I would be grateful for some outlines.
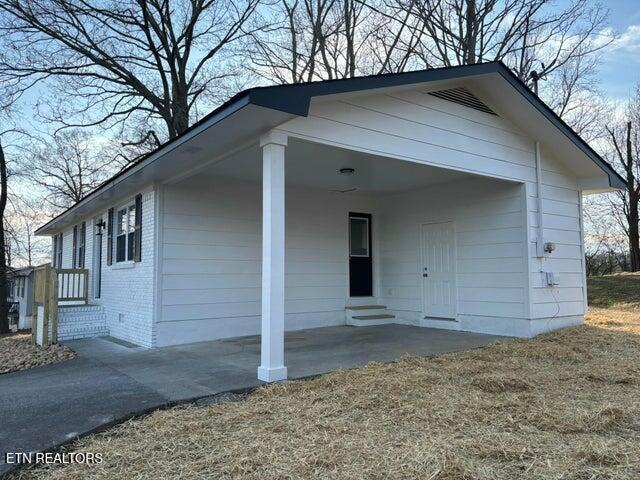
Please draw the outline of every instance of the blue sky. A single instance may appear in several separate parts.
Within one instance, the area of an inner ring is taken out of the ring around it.
[[[608,96],[614,99],[621,100],[627,97],[630,91],[636,83],[640,81],[640,2],[636,0],[610,0],[606,3],[610,10],[609,22],[612,28],[621,37],[612,48],[608,48],[603,55],[600,76],[602,83],[602,87]]]

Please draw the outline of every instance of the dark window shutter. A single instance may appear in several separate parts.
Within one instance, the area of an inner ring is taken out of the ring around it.
[[[86,247],[86,222],[82,222],[80,232],[80,243],[81,247],[79,259],[78,263],[79,268],[85,269]]]
[[[63,248],[63,235],[62,231],[59,235],[58,246],[58,253],[57,268],[62,268],[63,264],[62,262]]]
[[[52,264],[53,268],[57,268],[57,263],[58,243],[58,236],[57,234],[53,236],[53,245],[52,260]]]
[[[107,265],[112,265],[113,249],[113,233],[114,209],[110,208],[108,211],[107,226]]]
[[[78,227],[77,225],[73,227],[73,235],[72,256],[72,268],[76,268],[77,266],[77,260],[78,256],[77,252],[78,248]]]
[[[142,246],[141,242],[142,238],[142,195],[138,194],[135,198],[135,214],[134,237],[134,247],[133,258],[134,262],[141,262],[141,250]]]

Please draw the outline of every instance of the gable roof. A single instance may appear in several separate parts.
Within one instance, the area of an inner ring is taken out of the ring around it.
[[[622,189],[626,187],[626,182],[617,172],[547,105],[534,93],[501,61],[397,73],[391,73],[351,78],[250,88],[235,95],[223,104],[194,124],[180,135],[164,143],[106,181],[83,198],[36,231],[37,236],[53,233],[61,221],[101,192],[114,186],[122,178],[140,170],[191,139],[203,131],[222,123],[249,106],[261,107],[281,114],[270,121],[262,120],[262,124],[256,124],[254,130],[259,131],[264,129],[264,123],[274,126],[296,116],[307,116],[312,98],[317,97],[430,82],[443,81],[490,74],[498,74],[505,80],[537,111],[566,137],[576,147],[597,165],[607,175],[610,188]]]

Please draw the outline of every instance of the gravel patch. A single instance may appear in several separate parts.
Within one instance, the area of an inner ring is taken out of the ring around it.
[[[12,372],[64,361],[76,358],[77,354],[72,350],[65,346],[56,344],[46,347],[35,346],[31,344],[31,334],[10,334],[0,336],[0,374],[4,374]]]

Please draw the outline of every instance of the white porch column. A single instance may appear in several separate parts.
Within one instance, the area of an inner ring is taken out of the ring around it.
[[[260,140],[263,158],[263,166],[262,271],[261,364],[258,369],[258,379],[269,382],[287,379],[287,369],[284,365],[284,290],[285,236],[285,148],[287,144],[287,136],[277,132],[271,132],[262,136]]]

